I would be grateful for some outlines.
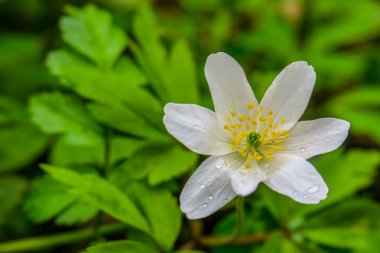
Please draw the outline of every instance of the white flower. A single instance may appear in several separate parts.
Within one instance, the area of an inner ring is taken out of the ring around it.
[[[205,71],[216,112],[197,105],[168,103],[165,107],[164,123],[168,131],[188,148],[197,153],[210,156],[199,167],[186,184],[180,196],[180,207],[189,219],[197,219],[205,217],[213,213],[238,195],[245,196],[254,192],[260,182],[265,183],[268,187],[301,203],[310,204],[318,203],[327,196],[328,188],[319,173],[306,159],[316,155],[332,151],[341,145],[348,135],[349,123],[343,120],[332,118],[325,118],[314,120],[297,122],[305,110],[311,95],[316,77],[313,67],[304,62],[295,62],[286,67],[275,79],[265,94],[259,105],[241,67],[233,58],[222,52],[209,56],[206,62]]]

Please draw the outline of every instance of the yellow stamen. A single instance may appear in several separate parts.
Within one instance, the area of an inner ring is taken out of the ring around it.
[[[227,116],[226,118],[225,116],[226,121],[231,121],[231,118]]]
[[[236,112],[232,111],[230,112],[232,113],[230,113],[232,117],[235,117],[236,116]]]

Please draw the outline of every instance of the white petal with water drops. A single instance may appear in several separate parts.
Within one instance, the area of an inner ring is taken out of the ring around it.
[[[226,156],[211,156],[205,160],[187,182],[180,196],[180,206],[182,211],[186,214],[189,219],[199,219],[208,216],[223,206],[229,201],[233,199],[236,195],[231,186],[230,181],[230,176],[231,168],[225,167],[224,159],[230,159],[231,154]],[[216,167],[220,166],[220,168]]]
[[[270,163],[272,167],[271,172],[267,174],[267,179],[263,182],[274,190],[288,196],[301,203],[312,204],[319,203],[319,201],[326,198],[328,190],[327,186],[320,175],[310,163],[303,159],[295,156],[280,154],[274,156]],[[315,189],[317,185],[319,189]]]
[[[215,113],[210,110],[200,106],[180,104],[168,103],[164,109],[165,112],[164,121],[166,128],[170,133],[187,147],[197,153],[208,155],[222,155],[230,153],[230,146],[228,143],[228,136],[218,122]]]

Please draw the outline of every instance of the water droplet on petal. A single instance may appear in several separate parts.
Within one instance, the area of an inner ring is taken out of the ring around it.
[[[206,184],[209,186],[214,182],[211,181]]]
[[[205,203],[201,206],[204,208],[205,208],[209,205],[206,203]]]
[[[306,194],[304,194],[303,197],[306,198],[309,196]]]
[[[311,187],[307,189],[307,192],[311,194],[315,193],[319,191],[319,186],[318,185],[315,185],[311,186]]]
[[[230,200],[226,199],[225,198],[224,203],[228,203],[228,201]]]
[[[194,129],[198,131],[199,129],[200,131],[200,127],[198,125],[194,125]]]
[[[219,169],[220,167],[221,169],[222,165],[219,161],[218,163],[216,163],[215,167]]]
[[[298,191],[293,191],[292,194],[294,195],[298,195]]]
[[[214,199],[213,198],[213,196],[211,195],[207,198],[210,200]]]
[[[255,180],[259,180],[260,179],[260,175],[258,174],[254,174],[253,177]]]
[[[306,151],[305,150],[305,147],[301,147],[300,150],[302,152]]]
[[[247,174],[247,170],[243,169],[238,171],[240,172],[239,173],[242,175],[246,175]]]
[[[200,189],[206,188],[204,187],[206,186],[202,184],[200,187]]]

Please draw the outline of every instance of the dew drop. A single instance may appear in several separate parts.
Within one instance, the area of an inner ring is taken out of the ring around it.
[[[228,203],[229,200],[228,199],[224,199],[224,203]]]
[[[303,197],[306,198],[309,196],[306,194],[304,194]]]
[[[198,125],[194,125],[194,129],[198,131],[199,129],[200,131],[200,127]]]
[[[219,161],[218,163],[216,163],[215,167],[219,169],[223,166],[222,165]]]
[[[315,193],[319,191],[319,186],[318,185],[315,185],[311,186],[311,187],[307,189],[307,192],[311,194]]]
[[[214,182],[211,181],[206,184],[209,186]]]
[[[259,180],[260,179],[260,175],[258,174],[254,174],[253,177],[255,180]]]
[[[247,173],[247,171],[245,170],[239,170],[239,173],[242,175],[246,175]]]
[[[213,198],[213,196],[211,195],[207,198],[210,200],[214,199]]]
[[[305,147],[301,147],[300,150],[302,152],[306,151],[305,150]]]
[[[293,191],[292,194],[294,195],[298,195],[298,191]]]
[[[205,208],[209,205],[206,203],[205,203],[201,206],[204,208]]]
[[[206,186],[202,184],[200,187],[200,189],[206,188],[204,187]]]

